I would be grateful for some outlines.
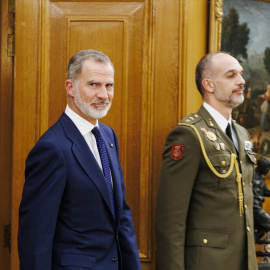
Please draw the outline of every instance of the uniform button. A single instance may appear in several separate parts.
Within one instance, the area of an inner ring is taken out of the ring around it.
[[[245,182],[242,183],[243,187],[245,186]]]
[[[250,232],[250,227],[247,226],[247,232]]]
[[[242,161],[240,161],[241,166],[242,165]]]
[[[245,209],[246,211],[248,207],[246,206],[248,205],[245,205]]]
[[[222,173],[226,174],[224,173],[228,172],[226,170],[222,170]]]
[[[208,240],[207,239],[203,239],[203,243],[206,244],[207,244]]]
[[[255,157],[254,160],[255,164],[257,160]]]
[[[117,257],[115,256],[113,256],[112,259],[113,262],[116,262],[117,261]]]
[[[226,161],[222,161],[222,165],[226,165]]]

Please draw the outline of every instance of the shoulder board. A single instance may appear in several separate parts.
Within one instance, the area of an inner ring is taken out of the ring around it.
[[[197,113],[193,113],[189,115],[182,119],[180,123],[178,125],[181,123],[185,123],[191,125],[192,125],[201,120],[201,116]]]

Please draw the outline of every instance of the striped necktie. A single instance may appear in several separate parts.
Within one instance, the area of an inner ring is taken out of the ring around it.
[[[114,216],[115,214],[115,208],[114,195],[113,191],[111,175],[110,166],[106,149],[104,141],[101,135],[98,127],[94,127],[92,130],[92,132],[94,135],[96,139],[98,149],[100,156],[103,169],[104,176],[107,183],[110,195],[110,198],[113,210]]]

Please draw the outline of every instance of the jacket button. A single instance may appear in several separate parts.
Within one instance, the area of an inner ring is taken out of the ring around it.
[[[245,206],[245,210],[249,209],[248,208],[246,204]]]
[[[117,257],[115,256],[113,256],[112,259],[113,262],[116,262],[117,261]]]
[[[203,239],[203,243],[206,244],[207,244],[208,240],[207,239]]]
[[[250,227],[247,226],[247,232],[250,232]]]

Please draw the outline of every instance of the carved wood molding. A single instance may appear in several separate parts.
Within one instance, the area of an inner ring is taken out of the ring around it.
[[[211,0],[210,5],[210,14],[209,19],[210,17],[209,24],[209,52],[218,51],[221,49],[221,37],[222,23],[223,9],[222,11],[223,4],[223,0]]]

